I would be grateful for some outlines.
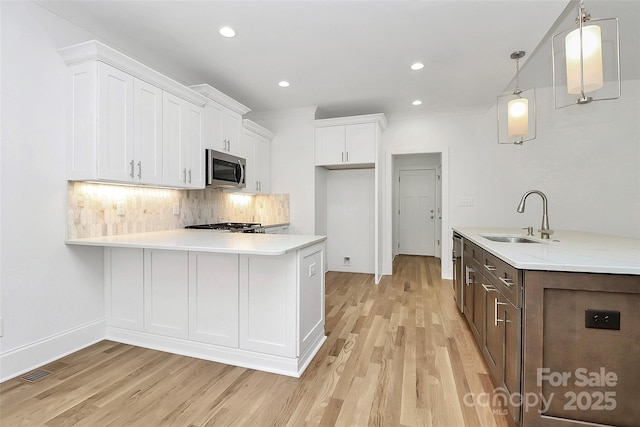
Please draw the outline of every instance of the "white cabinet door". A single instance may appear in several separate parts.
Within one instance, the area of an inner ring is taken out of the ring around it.
[[[221,136],[221,108],[215,104],[210,103],[205,106],[203,114],[203,149],[213,149],[219,151],[224,151],[225,144],[223,144]]]
[[[185,101],[185,118],[186,122],[183,130],[185,133],[183,140],[183,156],[185,160],[183,167],[186,168],[186,181],[183,185],[188,188],[204,188],[204,152],[202,134],[203,108],[192,104]]]
[[[133,180],[134,156],[133,106],[134,102],[134,78],[130,75],[101,62],[98,65],[98,156],[97,161],[98,177],[101,179],[127,182]]]
[[[257,183],[257,193],[269,194],[270,190],[270,141],[266,138],[258,135],[255,139],[254,151],[255,167],[255,176]]]
[[[162,134],[162,110],[163,90],[138,79],[134,79],[134,113],[133,117],[134,129],[134,153],[133,157],[134,163],[134,182],[149,184],[162,184],[163,177],[162,173],[163,169],[162,158],[163,153]]]
[[[240,275],[239,279],[240,287],[239,302],[240,336],[239,345],[241,349],[288,357],[296,357],[297,327],[296,311],[297,291],[297,253],[292,253],[280,256],[262,256],[240,255]]]
[[[243,131],[243,150],[241,156],[246,159],[246,187],[243,191],[254,194],[267,194],[270,190],[270,140],[249,130]]]
[[[163,96],[163,155],[164,177],[163,181],[165,185],[187,188],[204,188],[204,152],[202,140],[202,125],[203,109],[164,91]]]
[[[146,332],[171,337],[187,339],[189,319],[188,312],[189,305],[188,296],[189,264],[188,251],[176,251],[144,249],[144,323]]]
[[[315,128],[315,166],[339,165],[345,162],[345,140],[346,139],[345,126],[329,126],[328,127]]]
[[[106,325],[110,326],[140,331],[144,330],[143,303],[143,249],[111,248],[105,247],[104,252],[105,311]]]
[[[257,135],[250,131],[245,130],[243,133],[243,147],[241,156],[246,159],[245,178],[246,186],[242,191],[254,194],[258,192],[257,170],[256,165],[255,148]]]
[[[299,255],[299,259],[300,267],[299,271],[300,277],[299,287],[300,291],[298,312],[299,314],[299,327],[298,348],[297,355],[303,355],[317,339],[318,335],[324,335],[325,309],[324,244],[317,244],[300,250]]]
[[[376,123],[366,123],[362,124],[346,125],[346,144],[345,149],[347,154],[345,160],[346,163],[353,164],[366,164],[375,162],[376,134]]]
[[[163,95],[163,166],[164,184],[179,187],[183,185],[186,181],[186,168],[183,169],[182,148],[183,143],[182,141],[183,135],[182,128],[184,111],[183,106],[184,101],[179,98],[168,93],[164,92]]]
[[[223,151],[230,153],[230,154],[240,156],[242,152],[242,119],[240,115],[220,105],[221,111],[221,134]]]
[[[189,257],[189,339],[206,343],[236,348],[238,347],[238,254],[219,254],[190,252]]]

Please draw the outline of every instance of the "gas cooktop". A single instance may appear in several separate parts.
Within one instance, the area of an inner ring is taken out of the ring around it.
[[[193,225],[184,227],[188,229],[219,230],[235,232],[252,233],[259,233],[264,232],[264,228],[261,225],[261,223],[252,223],[230,222],[222,222],[224,223],[207,224]]]

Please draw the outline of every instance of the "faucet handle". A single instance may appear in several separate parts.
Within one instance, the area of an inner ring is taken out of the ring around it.
[[[541,229],[537,231],[541,233],[541,238],[544,239],[549,239],[551,234],[553,234],[553,230],[549,229]]]
[[[534,227],[530,226],[528,227],[524,227],[521,229],[527,230],[527,236],[532,236],[534,235],[533,228]]]

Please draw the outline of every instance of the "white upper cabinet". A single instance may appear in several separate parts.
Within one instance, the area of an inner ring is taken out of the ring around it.
[[[246,188],[242,191],[255,194],[268,194],[270,191],[270,146],[274,133],[252,121],[245,119],[243,123],[244,130],[243,135],[243,149],[242,156],[247,160],[246,175]]]
[[[145,183],[162,184],[163,178],[163,144],[162,115],[163,91],[155,86],[138,79],[134,79],[134,120],[134,181],[140,181]]]
[[[117,181],[132,181],[134,177],[134,125],[133,120],[134,106],[134,78],[130,75],[103,63],[97,63],[98,89],[97,95],[99,119],[97,125],[97,148],[98,152],[97,163],[97,177],[104,179],[109,179]]]
[[[243,156],[242,133],[242,116],[250,111],[249,108],[229,97],[218,90],[207,84],[193,85],[189,88],[209,99],[205,108],[204,128],[205,132],[204,137],[206,148],[210,148],[237,156]]]
[[[386,120],[383,114],[368,115],[318,120],[314,121],[315,131],[315,165],[330,168],[342,168],[375,167],[377,148],[381,141],[381,134],[386,126]]]
[[[109,47],[94,40],[58,50],[69,67],[70,92],[68,114],[68,179],[99,181],[184,188],[204,188],[203,106],[208,102],[207,98]],[[180,114],[174,109],[180,104]],[[174,157],[166,159],[168,153]],[[165,124],[165,119],[173,120]],[[180,172],[180,180],[176,171]]]
[[[242,128],[242,119],[241,115],[230,110],[222,106],[221,115],[221,142],[224,151],[237,156],[240,156],[242,151],[241,134]]]
[[[188,188],[202,188],[204,184],[204,151],[202,137],[203,108],[168,93],[164,93],[163,100],[163,123],[164,157],[163,167],[164,171],[164,185],[173,186]]]
[[[332,126],[316,128],[315,133],[315,162],[316,166],[327,165],[335,165],[345,163],[346,129],[344,125],[339,126]]]

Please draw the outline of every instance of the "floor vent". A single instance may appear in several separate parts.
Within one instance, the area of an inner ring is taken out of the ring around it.
[[[22,379],[29,382],[36,382],[42,379],[51,374],[51,372],[40,369],[33,371],[20,377]]]

